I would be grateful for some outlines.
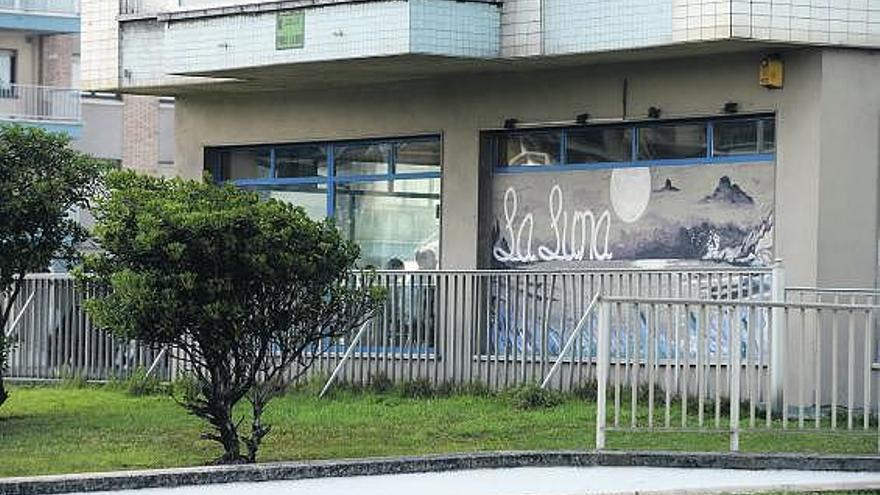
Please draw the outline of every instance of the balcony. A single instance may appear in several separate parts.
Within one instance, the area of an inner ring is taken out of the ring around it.
[[[182,83],[192,78],[253,78],[252,69],[308,73],[302,64],[332,62],[338,66],[351,62],[389,58],[414,57],[445,59],[478,59],[499,57],[500,53],[500,4],[482,1],[429,0],[386,0],[359,2],[334,0],[267,2],[232,5],[208,6],[193,10],[194,6],[161,11],[162,2],[143,0],[124,0],[120,7],[120,84],[123,88]]]
[[[9,29],[45,33],[74,33],[79,32],[80,28],[79,12],[80,8],[79,0],[0,0],[0,29]]]
[[[75,137],[81,124],[81,110],[80,91],[75,89],[18,84],[5,84],[0,86],[0,121],[7,123],[17,123],[25,125],[36,125],[54,131],[66,132]]]

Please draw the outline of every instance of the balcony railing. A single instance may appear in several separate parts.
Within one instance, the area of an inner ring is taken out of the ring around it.
[[[79,90],[66,88],[18,84],[0,84],[0,119],[5,120],[40,121],[66,123],[81,121],[81,106]]]
[[[79,14],[80,0],[0,0],[0,10],[8,10],[37,13],[67,14],[72,15]]]

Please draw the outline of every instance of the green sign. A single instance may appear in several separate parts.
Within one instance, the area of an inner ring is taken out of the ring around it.
[[[276,32],[276,48],[278,50],[303,48],[304,44],[305,16],[303,11],[285,11],[277,13]]]

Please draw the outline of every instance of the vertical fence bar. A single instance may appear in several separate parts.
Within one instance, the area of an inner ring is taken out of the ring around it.
[[[611,312],[610,304],[599,300],[599,326],[598,345],[597,368],[597,408],[596,449],[601,450],[605,448],[606,444],[606,395],[607,380],[610,350]]]
[[[738,318],[734,318],[729,325],[729,332],[730,380],[729,384],[730,394],[730,409],[729,413],[730,417],[730,452],[739,452],[740,410],[740,375],[741,371],[740,362],[740,352],[738,346],[740,339],[740,328]],[[733,306],[734,314],[737,314],[737,307]],[[736,341],[737,347],[733,346]]]
[[[770,403],[777,408],[778,398],[782,393],[784,377],[786,368],[786,353],[787,343],[785,326],[786,320],[784,312],[779,307],[771,309],[771,339],[773,343],[770,359],[770,388],[768,392],[771,397]],[[785,303],[785,274],[781,264],[778,260],[772,269],[771,280],[771,298],[774,303]]]

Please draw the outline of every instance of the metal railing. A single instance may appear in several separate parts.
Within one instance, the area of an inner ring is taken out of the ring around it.
[[[880,305],[777,301],[602,297],[599,306],[599,335],[597,448],[605,448],[606,431],[625,430],[683,431],[727,431],[730,436],[730,450],[738,451],[741,430],[821,431],[878,434],[876,427],[878,397],[871,394],[879,379],[873,369],[874,323]]]
[[[0,83],[0,119],[31,121],[74,123],[81,121],[81,103],[79,90],[66,88],[20,84],[12,84]]]
[[[153,364],[161,350],[115,337],[94,327],[83,309],[84,294],[75,287],[74,280],[67,274],[39,274],[27,277],[20,295],[13,304],[12,316],[3,331],[12,345],[5,376],[10,379],[43,380],[56,380],[75,377],[90,380],[107,380],[125,378],[140,367],[145,369]],[[165,356],[157,362],[154,372],[159,378],[170,379],[174,372],[174,362]]]
[[[357,330],[325,346],[310,374],[331,375],[349,350],[348,362],[337,372],[340,381],[364,383],[381,373],[396,382],[423,378],[439,384],[479,382],[496,389],[544,381],[555,362],[558,370],[547,383],[550,387],[568,389],[594,382],[597,346],[597,321],[594,313],[589,316],[572,342],[572,337],[591,300],[598,294],[640,297],[684,297],[717,300],[770,300],[774,272],[768,269],[679,269],[675,270],[596,269],[572,271],[505,271],[471,270],[433,271],[385,271],[357,276],[355,283],[375,283],[386,287],[387,300],[352,347]],[[19,339],[11,361],[10,376],[21,378],[58,378],[63,372],[96,380],[108,379],[139,366],[150,367],[159,350],[117,341],[92,326],[82,307],[82,296],[67,275],[32,275],[16,305],[23,305],[36,288],[35,300],[16,330]],[[157,366],[163,377],[172,372],[170,363]],[[569,353],[559,356],[565,342],[571,341]],[[120,345],[130,350],[120,354]]]
[[[25,12],[61,14],[77,15],[80,10],[80,4],[79,0],[0,0],[0,10],[8,10]]]
[[[771,299],[773,273],[768,269],[678,269],[674,270],[588,269],[573,271],[508,271],[502,270],[402,271],[381,271],[377,273],[379,283],[388,289],[388,298],[384,307],[371,321],[350,354],[348,361],[338,373],[341,381],[367,383],[373,375],[382,374],[394,381],[426,379],[434,383],[479,383],[497,389],[544,381],[553,365],[558,369],[546,385],[563,389],[589,385],[595,378],[597,328],[595,315],[588,316],[566,355],[559,357],[563,347],[573,335],[592,298],[599,293],[645,297],[688,297],[718,299]],[[355,336],[353,332],[319,358],[313,373],[328,375],[335,372]]]

